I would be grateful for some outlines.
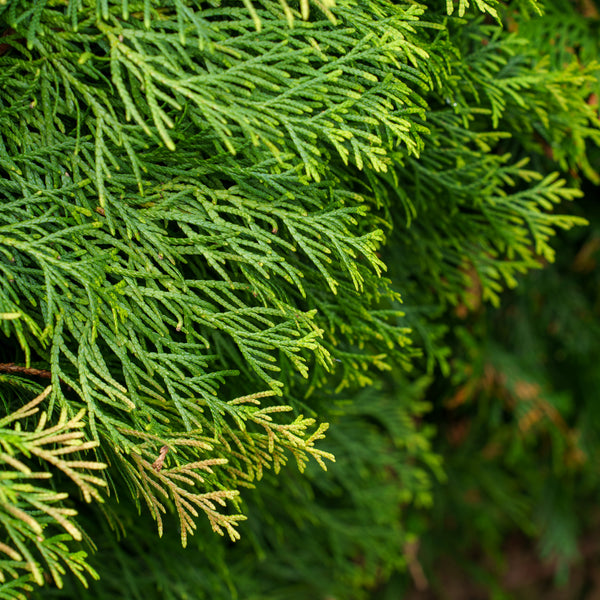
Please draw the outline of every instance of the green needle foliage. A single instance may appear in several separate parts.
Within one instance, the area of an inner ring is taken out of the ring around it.
[[[36,583],[47,594],[85,595],[66,569],[84,583],[100,574],[88,597],[308,598],[326,595],[359,596],[405,565],[420,526],[406,518],[408,507],[429,507],[433,480],[444,478],[423,417],[430,405],[423,398],[436,369],[451,370],[445,314],[468,300],[475,280],[482,299],[498,305],[502,288],[516,286],[518,275],[554,259],[551,237],[559,230],[586,223],[556,205],[581,196],[576,172],[598,179],[588,152],[600,142],[597,108],[590,100],[598,84],[593,52],[560,62],[529,42],[545,6],[529,0],[508,7],[496,1],[430,6],[386,0],[260,0],[0,0],[0,393],[6,416],[0,423],[4,490],[1,500],[0,598],[25,598]],[[27,483],[36,478],[48,480],[48,490]],[[220,542],[209,530],[236,542]],[[284,543],[299,528],[303,536]]]
[[[52,485],[54,475],[59,474],[69,479],[80,489],[85,501],[103,502],[98,488],[106,485],[105,480],[88,472],[106,468],[106,464],[84,460],[70,460],[72,454],[95,448],[99,443],[95,441],[83,442],[84,410],[69,419],[64,409],[55,425],[50,426],[47,421],[47,413],[43,412],[34,430],[22,429],[20,424],[39,411],[39,406],[52,390],[48,387],[34,399],[0,420],[2,450],[0,457],[6,469],[1,479],[1,505],[0,520],[8,543],[1,542],[0,580],[3,585],[3,597],[11,597],[11,592],[20,588],[31,592],[31,582],[44,585],[43,571],[47,570],[55,584],[61,587],[65,566],[85,584],[87,575],[97,578],[97,573],[85,562],[86,552],[75,549],[82,538],[82,531],[71,519],[78,511],[65,505],[69,493],[56,491]],[[33,470],[28,464],[37,466],[36,462],[43,465],[41,470]]]

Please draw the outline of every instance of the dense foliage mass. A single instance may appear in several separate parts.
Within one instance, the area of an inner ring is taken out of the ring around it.
[[[543,481],[558,488],[597,454],[597,420],[583,416],[580,397],[541,391],[546,382],[519,375],[546,359],[521,356],[526,340],[543,338],[524,315],[510,340],[499,332],[490,348],[481,343],[495,325],[483,306],[500,304],[502,289],[514,287],[520,275],[554,260],[553,235],[585,223],[585,214],[564,202],[581,197],[581,177],[598,182],[592,152],[600,144],[597,11],[593,5],[450,1],[444,6],[373,0],[261,0],[0,0],[0,395],[4,409],[0,424],[0,597],[155,598],[365,598],[406,568],[422,584],[418,547],[432,572],[446,529],[444,510],[466,520],[468,530],[494,554],[511,525],[543,537],[545,550],[572,559],[578,527],[568,527],[569,508],[563,501],[549,502]],[[463,410],[473,436],[449,434],[457,409]],[[475,507],[463,500],[475,481],[482,489]],[[546,480],[536,461],[553,457]],[[593,302],[582,292],[573,302]]]

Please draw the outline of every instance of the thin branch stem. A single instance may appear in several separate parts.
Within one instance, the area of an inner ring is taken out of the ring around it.
[[[31,367],[26,367],[12,363],[0,363],[0,373],[14,373],[24,375],[49,379],[53,376],[49,370],[30,368]]]

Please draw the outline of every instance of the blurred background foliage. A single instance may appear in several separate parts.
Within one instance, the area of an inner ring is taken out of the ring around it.
[[[471,306],[458,308],[454,327],[452,377],[435,379],[426,396],[437,399],[428,418],[436,424],[435,448],[443,457],[447,479],[435,488],[433,508],[421,522],[423,530],[419,555],[433,590],[414,598],[595,598],[600,591],[598,574],[600,513],[598,509],[600,433],[600,342],[600,217],[596,196],[598,189],[590,183],[585,185],[586,195],[575,210],[589,219],[590,226],[559,235],[556,262],[523,277],[516,289],[503,295],[501,309],[491,309],[480,302],[475,292]]]

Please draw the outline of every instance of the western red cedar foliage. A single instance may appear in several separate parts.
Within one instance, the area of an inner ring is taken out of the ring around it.
[[[546,6],[533,0],[504,5],[497,1],[432,5],[375,0],[251,1],[0,0],[0,392],[4,409],[0,423],[0,587],[2,598],[26,598],[30,593],[76,597],[255,598],[360,597],[406,564],[433,498],[431,485],[444,478],[443,459],[427,420],[435,406],[431,383],[454,370],[452,315],[477,301],[498,305],[502,289],[515,286],[519,275],[555,259],[551,241],[556,231],[586,223],[563,203],[580,196],[578,173],[597,179],[589,149],[599,142],[596,65],[579,47],[553,63],[547,51],[552,39],[532,45]],[[573,18],[585,24],[592,18],[572,9]]]

